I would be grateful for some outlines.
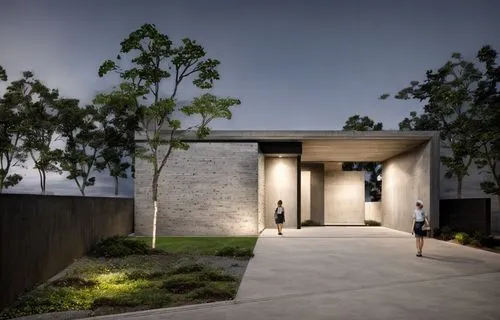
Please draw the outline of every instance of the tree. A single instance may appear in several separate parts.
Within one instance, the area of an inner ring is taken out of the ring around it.
[[[419,117],[413,112],[410,119],[406,118],[400,124],[400,130],[414,130],[431,129],[440,131],[442,146],[450,151],[449,155],[441,155],[441,161],[446,167],[445,177],[449,179],[455,176],[457,183],[457,197],[461,199],[463,178],[468,175],[468,170],[474,159],[477,149],[475,139],[471,135],[473,125],[470,109],[472,103],[473,89],[474,85],[481,75],[472,62],[465,61],[459,53],[453,53],[452,58],[436,71],[428,70],[424,82],[412,81],[409,86],[399,91],[395,98],[405,100],[414,99],[425,103],[423,115]],[[379,98],[384,99],[388,97],[387,93]]]
[[[205,94],[195,99],[190,105],[184,106],[177,105],[176,98],[181,84],[187,79],[191,78],[194,86],[202,90],[212,88],[215,80],[220,78],[217,68],[219,61],[207,57],[204,48],[195,41],[185,38],[179,46],[174,46],[168,36],[159,32],[155,25],[149,24],[144,24],[121,42],[121,50],[116,60],[107,60],[99,67],[99,77],[113,71],[117,72],[125,85],[131,89],[135,98],[135,105],[138,116],[139,126],[146,136],[146,147],[136,148],[137,155],[151,163],[152,171],[152,200],[154,208],[153,216],[152,247],[155,248],[156,236],[156,224],[158,209],[157,203],[158,195],[158,179],[170,156],[174,150],[186,150],[190,146],[182,140],[187,133],[194,132],[200,138],[206,137],[210,132],[209,124],[215,119],[219,118],[230,119],[232,115],[230,109],[234,106],[240,104],[239,100],[231,98],[218,98],[210,94]],[[178,114],[199,118],[199,122],[190,128],[183,128]],[[127,69],[120,67],[121,55],[132,55],[127,65],[131,68]],[[164,95],[161,90],[170,79],[172,87],[170,94]]]
[[[79,107],[79,101],[74,99],[59,99],[57,104],[59,125],[58,123],[57,131],[61,137],[65,139],[66,144],[61,156],[60,162],[62,170],[68,173],[67,179],[74,181],[83,197],[84,196],[86,187],[95,185],[96,177],[91,175],[96,169],[96,164],[104,143],[104,135],[103,131],[98,125],[103,121],[99,116],[98,109],[94,106]]]
[[[114,193],[118,195],[120,178],[124,179],[128,178],[128,171],[131,169],[133,175],[134,169],[131,163],[134,156],[135,146],[135,132],[139,129],[138,124],[135,107],[135,97],[130,94],[130,88],[123,83],[119,89],[107,94],[98,94],[94,100],[94,104],[100,105],[100,110],[104,135],[104,144],[98,161],[96,165],[97,169],[102,171],[106,168],[114,179],[115,186]]]
[[[28,98],[23,90],[22,81],[12,81],[0,101],[0,193],[5,189],[15,186],[22,180],[22,176],[18,174],[11,174],[10,171],[13,167],[22,166],[27,157],[21,146],[23,132],[21,128],[22,120],[20,113]],[[0,80],[7,81],[7,75],[4,68],[0,66]]]
[[[33,72],[23,72],[23,78],[19,83],[20,88],[26,93],[27,97],[22,110],[19,115],[22,119],[21,124],[22,135],[23,137],[22,148],[26,154],[29,154],[34,163],[34,168],[39,172],[40,187],[43,194],[46,190],[46,178],[47,172],[61,172],[61,169],[56,165],[61,155],[61,150],[51,148],[55,131],[57,126],[57,112],[53,105],[58,97],[58,90],[51,90],[34,77]]]
[[[481,183],[481,187],[484,192],[488,194],[496,195],[500,203],[500,98],[500,66],[497,65],[497,52],[489,46],[485,46],[478,52],[477,57],[483,67],[484,71],[481,78],[477,83],[477,87],[474,93],[474,102],[472,110],[475,122],[474,130],[479,149],[476,155],[476,164],[481,171],[489,174],[490,179]]]
[[[381,196],[381,182],[377,179],[382,170],[380,164],[376,162],[366,162],[362,163],[358,162],[344,162],[341,168],[345,171],[365,171],[371,173],[369,181],[365,181],[365,186],[369,190],[371,201],[379,201]],[[356,115],[349,117],[346,121],[343,127],[343,131],[381,131],[384,125],[380,122],[376,123],[370,118],[366,116],[362,117],[356,114]]]

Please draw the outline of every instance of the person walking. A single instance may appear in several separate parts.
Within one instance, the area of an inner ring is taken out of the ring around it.
[[[423,208],[424,206],[422,199],[416,202],[416,208],[413,213],[413,217],[412,232],[415,236],[416,240],[417,257],[422,257],[422,252],[424,244],[424,237],[426,236],[427,230],[426,230],[429,224],[426,214]]]
[[[277,207],[275,210],[274,216],[278,231],[278,235],[283,235],[282,231],[283,227],[283,223],[285,222],[285,209],[284,209],[282,200],[279,200],[277,203]]]

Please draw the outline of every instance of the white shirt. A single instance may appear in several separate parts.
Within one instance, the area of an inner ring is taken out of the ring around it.
[[[413,215],[413,220],[414,218],[416,222],[421,222],[425,221],[425,211],[420,209],[415,209]]]
[[[282,207],[277,207],[276,214],[283,214],[284,208]]]

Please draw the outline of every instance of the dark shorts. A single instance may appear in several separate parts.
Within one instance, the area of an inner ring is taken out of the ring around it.
[[[283,224],[284,222],[284,215],[282,214],[278,214],[275,219],[276,224]]]
[[[425,221],[423,222],[415,222],[414,231],[416,237],[425,237],[427,235],[427,231],[421,229],[425,225]]]

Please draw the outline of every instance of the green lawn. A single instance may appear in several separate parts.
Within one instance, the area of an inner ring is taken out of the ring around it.
[[[156,248],[170,253],[183,254],[206,255],[215,255],[218,251],[228,247],[238,247],[244,250],[253,250],[257,240],[257,237],[158,237],[156,241]],[[145,242],[151,246],[151,237],[136,237],[135,239]]]

